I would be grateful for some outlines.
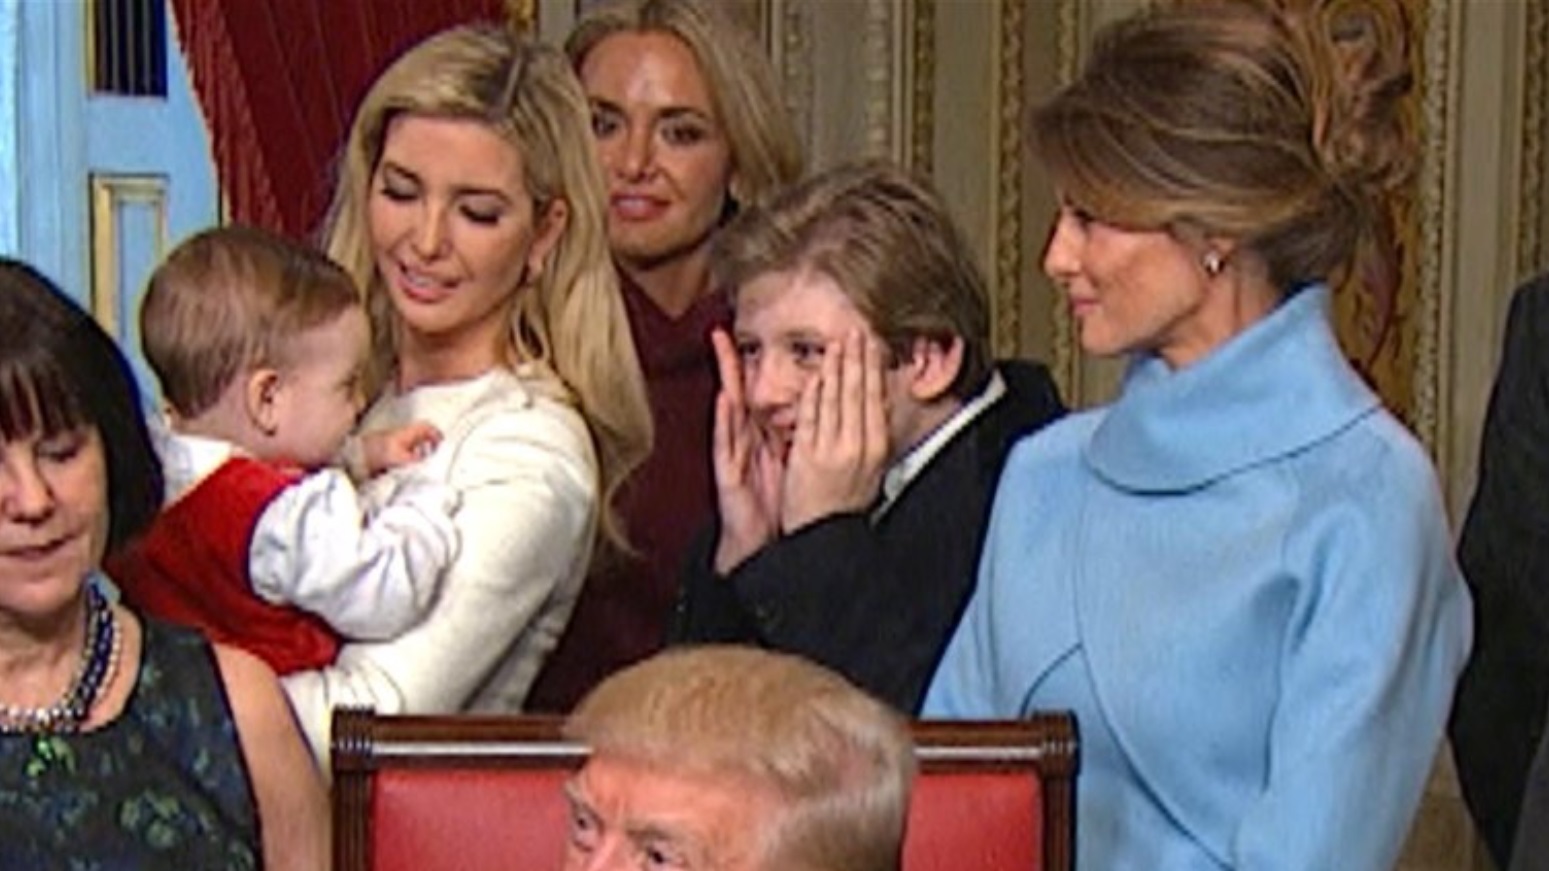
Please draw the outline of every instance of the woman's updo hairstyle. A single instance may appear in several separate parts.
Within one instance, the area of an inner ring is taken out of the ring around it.
[[[1031,142],[1065,200],[1106,222],[1134,229],[1165,229],[1185,239],[1221,236],[1258,256],[1274,286],[1286,294],[1311,281],[1326,281],[1348,266],[1378,215],[1387,194],[1408,179],[1413,145],[1400,101],[1412,85],[1403,12],[1397,3],[1385,15],[1351,0],[1178,0],[1113,24],[1100,33],[1082,75],[1034,113]]]

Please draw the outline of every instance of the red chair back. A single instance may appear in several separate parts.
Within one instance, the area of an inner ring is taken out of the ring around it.
[[[561,785],[585,759],[585,749],[561,739],[559,718],[539,717],[378,716],[366,711],[341,710],[335,714],[332,758],[335,861],[336,871],[415,871],[505,869],[558,871],[564,856],[569,816]],[[912,725],[920,766],[910,810],[902,871],[1070,871],[1072,860],[1076,747],[1073,718],[1064,714],[1046,714],[1027,721],[983,723],[917,722]]]
[[[938,871],[1036,869],[1067,871],[1073,866],[1074,792],[1077,752],[1074,718],[1068,714],[1045,713],[1024,721],[980,722],[916,721],[912,726],[921,772],[913,788],[903,862],[903,871]]]

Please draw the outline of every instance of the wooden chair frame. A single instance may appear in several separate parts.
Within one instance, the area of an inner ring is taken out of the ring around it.
[[[943,771],[989,771],[1032,767],[1040,780],[1042,793],[1043,871],[1072,871],[1074,864],[1076,778],[1079,762],[1079,747],[1075,717],[1067,712],[1036,713],[1026,720],[982,722],[977,721],[917,720],[910,723],[921,774]]]
[[[370,817],[373,773],[388,768],[464,768],[579,767],[588,755],[585,747],[562,737],[562,718],[549,716],[407,715],[378,715],[369,710],[339,709],[334,714],[332,741],[334,868],[338,871],[368,871],[372,867]],[[1066,713],[1045,713],[1020,722],[914,721],[911,725],[921,772],[1032,768],[1040,778],[1042,792],[1044,868],[1050,871],[1071,871],[1073,864],[1078,747],[1075,719]]]

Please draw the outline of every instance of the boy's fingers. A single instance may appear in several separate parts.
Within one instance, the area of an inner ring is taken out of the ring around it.
[[[740,356],[730,335],[724,329],[716,328],[710,335],[721,383],[721,389],[735,405],[740,407],[744,404],[743,377]]]
[[[867,444],[874,446],[880,441],[884,455],[888,436],[887,424],[884,367],[884,345],[878,338],[868,336],[866,341],[865,364],[866,380],[863,411],[865,422]]]

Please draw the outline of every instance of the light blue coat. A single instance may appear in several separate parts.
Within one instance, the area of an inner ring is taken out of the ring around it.
[[[1115,405],[1064,419],[1017,446],[1001,479],[974,596],[935,676],[924,707],[927,717],[1015,717],[1039,709],[1074,709],[1083,749],[1078,784],[1077,867],[1102,871],[1232,868],[1313,871],[1389,871],[1397,858],[1441,737],[1455,682],[1470,646],[1470,602],[1458,570],[1432,467],[1423,451],[1346,364],[1326,320],[1327,291],[1313,286],[1202,360],[1175,372],[1156,358],[1137,360]]]

